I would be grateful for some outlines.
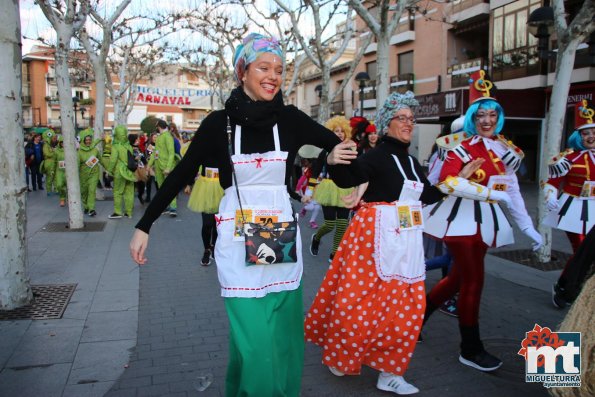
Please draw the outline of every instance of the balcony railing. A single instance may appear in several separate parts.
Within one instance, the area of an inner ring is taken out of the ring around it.
[[[31,96],[29,95],[23,95],[22,98],[22,104],[25,105],[30,105],[31,103]]]
[[[471,74],[478,70],[483,69],[485,70],[487,66],[487,60],[482,58],[476,58],[457,64],[453,65],[448,68],[448,74],[451,75],[451,88],[465,87],[469,85],[469,79]]]
[[[537,46],[531,46],[517,49],[493,56],[493,67],[492,78],[497,81],[520,78],[539,74],[540,61],[539,60]]]
[[[374,80],[368,80],[366,84],[366,88],[364,92],[363,99],[366,100],[372,99],[376,99],[376,81]]]
[[[468,9],[478,4],[487,3],[489,3],[489,0],[453,0],[452,3],[452,14],[455,14],[463,11],[464,10]]]
[[[395,76],[391,76],[390,81],[390,93],[397,92],[403,93],[407,91],[414,91],[414,73],[406,73],[404,74],[400,74]]]
[[[340,115],[344,115],[345,113],[344,105],[344,101],[334,101],[336,102],[332,102],[330,108],[330,112],[331,116]]]
[[[312,108],[311,109],[310,114],[311,118],[315,120],[318,119],[319,112],[320,106],[318,105],[314,105],[310,107]]]

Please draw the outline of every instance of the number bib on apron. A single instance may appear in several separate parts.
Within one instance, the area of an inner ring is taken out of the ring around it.
[[[409,283],[425,280],[425,266],[423,248],[423,220],[419,198],[423,190],[424,185],[414,170],[413,160],[409,157],[412,169],[417,181],[408,180],[406,175],[397,157],[393,155],[396,164],[405,181],[398,201],[391,204],[374,206],[376,210],[375,231],[375,260],[378,276],[385,281],[396,279]]]
[[[222,297],[263,297],[269,293],[295,289],[299,287],[303,269],[301,238],[298,230],[296,242],[297,263],[283,263],[272,266],[262,265],[246,266],[244,241],[234,240],[234,219],[239,206],[234,184],[226,189],[219,207],[219,212],[216,216],[217,230],[219,234],[215,248],[215,254]],[[254,209],[268,209],[279,214],[278,222],[293,220],[292,209],[285,182],[287,152],[281,151],[277,124],[273,128],[275,150],[263,153],[241,154],[241,128],[238,124],[235,131],[233,160],[239,190],[244,211]]]

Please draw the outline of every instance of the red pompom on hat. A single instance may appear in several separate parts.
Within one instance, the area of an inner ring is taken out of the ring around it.
[[[475,102],[479,100],[484,100],[488,99],[495,100],[497,99],[492,95],[491,91],[495,89],[494,85],[489,79],[484,70],[479,70],[471,74],[469,81],[469,104],[473,104]]]
[[[589,103],[587,99],[584,99],[575,105],[575,130],[578,130],[590,128],[595,128],[594,118],[595,112],[592,107]]]
[[[367,134],[376,133],[378,133],[377,132],[376,128],[374,124],[371,124],[366,127],[365,131]]]
[[[368,121],[365,117],[357,116],[353,116],[355,117],[351,117],[349,121],[350,121],[350,125],[352,129],[356,127],[359,123],[364,122],[368,122]]]

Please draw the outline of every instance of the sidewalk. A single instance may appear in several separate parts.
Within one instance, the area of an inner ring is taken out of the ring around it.
[[[47,223],[67,220],[67,209],[58,207],[56,197],[46,197],[44,192],[29,193],[28,216],[29,272],[32,284],[79,284],[62,319],[0,321],[0,396],[224,396],[224,379],[227,360],[228,324],[219,290],[215,266],[203,267],[198,264],[203,253],[200,232],[200,215],[185,209],[186,198],[180,200],[177,218],[161,217],[152,230],[148,252],[149,264],[138,269],[129,258],[128,243],[134,226],[143,209],[137,202],[133,219],[108,220],[113,203],[109,201],[98,202],[98,216],[91,221],[106,221],[104,232],[69,232],[49,233],[40,229]],[[405,377],[421,389],[419,396],[459,396],[463,394],[489,396],[546,396],[547,392],[541,385],[524,383],[524,359],[516,354],[525,335],[536,323],[555,328],[567,312],[554,309],[550,302],[550,288],[560,272],[543,272],[488,254],[481,315],[481,332],[488,349],[505,361],[504,367],[492,374],[484,374],[458,363],[458,325],[454,318],[436,312],[424,330],[425,343],[418,345]],[[336,378],[322,365],[320,348],[307,343],[301,396],[388,396],[375,388],[376,372],[365,367],[361,376]],[[312,231],[302,219],[305,265],[303,282],[305,310],[309,307],[327,269],[332,235],[325,236],[318,257],[312,257],[306,248]],[[212,373],[213,383],[203,393],[195,390],[196,377]],[[563,234],[554,233],[554,248],[568,252],[570,248]],[[527,186],[526,200],[530,211],[536,207],[536,189]],[[519,234],[516,244],[505,249],[529,248],[529,241]],[[429,272],[427,285],[429,289],[439,279],[439,272]]]

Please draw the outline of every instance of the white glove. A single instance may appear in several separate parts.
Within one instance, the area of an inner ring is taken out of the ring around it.
[[[514,205],[510,196],[507,192],[491,189],[489,197],[492,200],[494,200],[505,203],[507,207],[511,208]]]
[[[551,195],[547,200],[546,202],[546,206],[548,210],[552,211],[556,211],[559,209],[559,205],[558,200],[555,195]]]
[[[533,251],[537,251],[543,244],[543,240],[542,237],[537,231],[534,227],[530,226],[525,229],[521,231],[535,242],[532,245],[532,247]]]

